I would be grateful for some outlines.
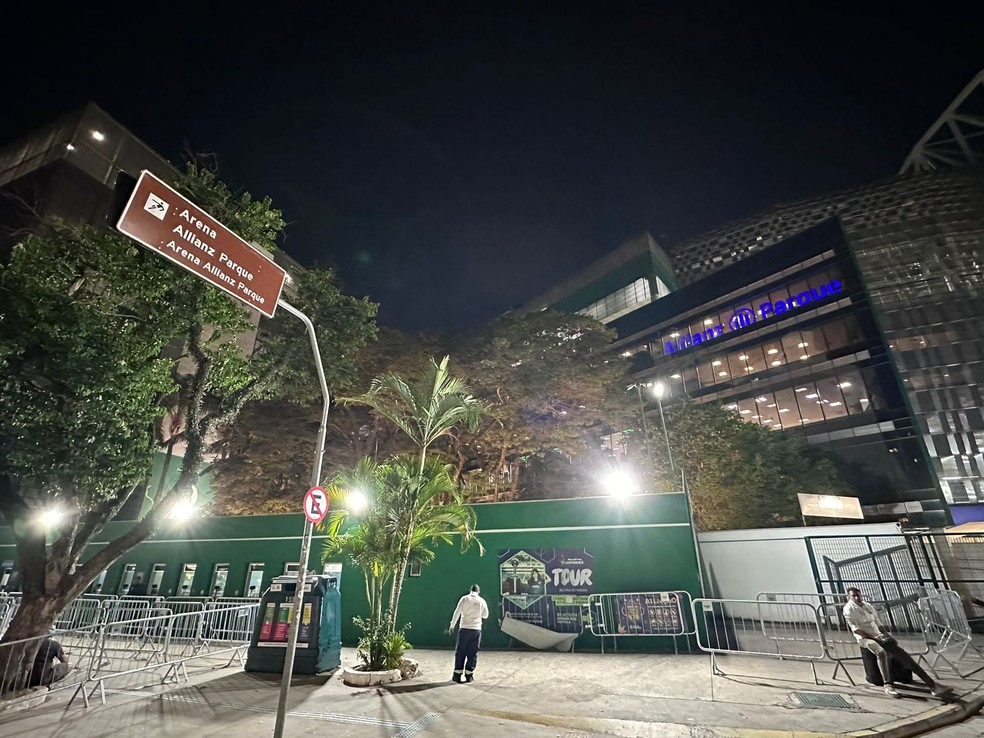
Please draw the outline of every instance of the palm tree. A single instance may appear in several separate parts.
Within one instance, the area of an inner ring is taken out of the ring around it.
[[[337,553],[346,556],[353,565],[363,571],[366,595],[370,608],[370,622],[382,623],[384,587],[394,576],[402,549],[393,538],[387,525],[388,519],[386,512],[391,489],[384,483],[389,473],[386,467],[377,465],[368,458],[363,458],[354,469],[340,471],[325,490],[334,505],[326,523],[322,524],[329,536],[325,541],[322,552],[322,564]],[[366,495],[369,505],[360,518],[358,523],[342,534],[341,530],[350,517],[350,510],[345,506],[347,493],[358,490]]]
[[[391,496],[387,527],[399,547],[400,556],[392,583],[389,612],[391,628],[395,628],[406,568],[410,561],[415,559],[425,563],[433,559],[434,554],[427,544],[451,543],[458,535],[462,552],[468,550],[473,542],[478,545],[480,552],[485,553],[475,534],[477,518],[473,508],[465,503],[464,495],[452,476],[452,466],[434,457],[426,457],[423,469],[418,472],[415,467],[415,459],[409,456],[395,457],[389,465],[392,477],[390,481],[396,494]]]
[[[462,521],[462,531],[469,530],[468,542],[473,534],[473,516],[470,528],[465,522],[463,501],[453,481],[439,494],[433,490],[445,485],[435,467],[435,478],[429,479],[426,473],[429,449],[438,440],[462,425],[474,432],[487,408],[483,402],[472,396],[464,381],[451,376],[448,371],[449,357],[445,356],[439,364],[431,359],[420,379],[411,383],[394,374],[383,375],[374,379],[365,395],[345,399],[341,402],[366,405],[390,421],[410,439],[417,449],[416,473],[411,475],[403,464],[402,497],[398,522],[392,522],[394,532],[402,548],[393,581],[390,602],[390,625],[394,628],[404,577],[420,522],[425,520],[446,532],[452,518]],[[450,496],[451,503],[443,507],[456,512],[444,522],[433,516],[436,508],[440,508],[442,496]],[[461,543],[466,544],[464,532]]]
[[[433,443],[460,425],[465,425],[469,431],[475,431],[481,418],[487,411],[486,405],[472,395],[463,380],[451,376],[448,371],[449,356],[445,356],[439,365],[432,358],[423,374],[415,383],[410,383],[395,374],[386,374],[375,378],[365,394],[350,398],[342,398],[339,402],[366,405],[392,422],[405,434],[419,450],[419,472],[422,473],[427,452]]]
[[[396,631],[395,625],[403,576],[408,562],[428,563],[436,557],[433,548],[440,543],[450,543],[459,535],[461,550],[467,550],[473,542],[481,547],[474,534],[476,516],[451,476],[451,466],[429,457],[422,473],[418,473],[415,455],[403,455],[382,466],[365,457],[353,470],[341,472],[326,490],[335,503],[343,502],[347,492],[358,489],[370,497],[371,503],[356,525],[340,533],[350,516],[348,509],[335,507],[326,525],[329,536],[323,547],[322,561],[341,553],[363,572],[371,617],[362,626],[365,635],[360,643],[368,669],[379,669],[386,642]],[[384,587],[392,580],[389,605],[384,613]]]

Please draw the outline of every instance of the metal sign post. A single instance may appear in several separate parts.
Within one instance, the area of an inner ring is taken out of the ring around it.
[[[327,515],[327,495],[319,488],[330,399],[314,326],[306,315],[280,298],[286,274],[283,269],[220,222],[145,169],[141,174],[115,226],[119,231],[272,319],[278,305],[305,323],[313,352],[323,399],[323,408],[312,475],[312,487],[307,496],[318,501],[310,508],[305,504],[306,513],[293,607],[293,622],[290,628],[274,734],[276,738],[283,737],[287,701],[301,620],[304,589],[313,528],[312,515],[315,507]]]
[[[293,601],[292,622],[289,632],[274,732],[274,738],[283,738],[287,708],[287,702],[301,620],[304,588],[313,529],[313,521],[307,513],[309,507],[305,504],[305,519],[295,593]],[[303,321],[307,329],[314,357],[323,398],[323,408],[312,474],[312,489],[307,492],[306,499],[317,496],[315,490],[319,490],[323,496],[325,492],[319,488],[325,443],[330,399],[314,326],[306,315],[284,301],[279,299],[280,306]],[[327,515],[327,495],[322,511]]]

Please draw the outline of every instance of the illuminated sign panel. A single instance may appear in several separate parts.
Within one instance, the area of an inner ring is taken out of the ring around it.
[[[674,334],[664,340],[664,356],[681,350],[706,343],[722,336],[726,333],[735,333],[746,329],[755,324],[789,312],[794,312],[813,304],[824,301],[842,292],[844,288],[841,280],[833,279],[816,287],[805,290],[786,299],[776,300],[760,300],[755,309],[751,307],[740,307],[735,310],[728,320],[726,325],[722,323],[715,325],[709,320],[702,321],[707,328],[688,336],[678,336]]]

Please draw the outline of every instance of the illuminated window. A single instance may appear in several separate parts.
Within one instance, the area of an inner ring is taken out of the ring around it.
[[[631,284],[612,293],[601,300],[594,303],[579,311],[578,314],[587,316],[603,322],[610,320],[639,306],[653,302],[649,280],[645,277],[636,280]],[[658,297],[669,293],[669,291],[661,281],[657,278]]]

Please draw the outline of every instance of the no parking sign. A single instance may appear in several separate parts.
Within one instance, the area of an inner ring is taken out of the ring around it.
[[[316,486],[308,490],[304,498],[304,512],[308,520],[313,524],[318,524],[328,515],[329,501],[328,496],[323,488]]]

